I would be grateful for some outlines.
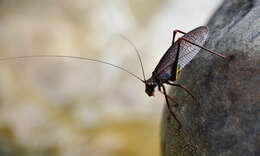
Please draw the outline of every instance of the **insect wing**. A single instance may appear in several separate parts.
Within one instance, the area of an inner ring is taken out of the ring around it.
[[[173,64],[175,63],[176,59],[176,55],[178,51],[178,42],[175,42],[166,52],[161,59],[153,72],[153,77],[155,77],[165,79],[171,77],[173,72],[176,72],[176,79],[178,75],[178,72],[184,68],[194,57],[199,51],[201,48],[186,41],[182,40],[181,41],[179,51],[179,56],[177,60],[177,65],[174,70]],[[208,34],[208,28],[204,26],[195,29],[189,32],[182,36],[182,38],[184,38],[194,43],[199,45],[203,45],[205,42],[207,38]]]
[[[193,59],[200,50],[201,48],[188,42],[184,40],[182,40],[180,44],[180,50],[179,55],[178,64],[181,70]],[[203,46],[207,38],[208,34],[208,28],[206,27],[199,27],[195,29],[184,35],[183,38],[184,38],[196,44]]]
[[[174,43],[166,52],[160,60],[158,64],[153,72],[153,77],[155,77],[155,76],[159,78],[160,79],[168,79],[166,78],[171,77],[172,71],[172,66],[176,59],[177,49],[176,43]]]

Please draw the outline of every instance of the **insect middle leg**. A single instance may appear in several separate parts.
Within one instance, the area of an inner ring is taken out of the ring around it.
[[[169,85],[170,85],[183,89],[185,92],[186,90],[186,94],[187,92],[193,99],[196,103],[200,103],[198,101],[192,93],[184,86],[180,84],[176,84],[169,82],[164,82]]]
[[[159,85],[163,88],[163,92],[161,91],[165,96],[166,101],[168,110],[173,118],[175,119],[178,124],[178,130],[179,132],[182,126],[181,122],[179,120],[175,114],[172,109],[172,105],[170,103],[168,99],[170,99],[172,102],[177,103],[175,99],[167,95],[165,87],[163,84]]]

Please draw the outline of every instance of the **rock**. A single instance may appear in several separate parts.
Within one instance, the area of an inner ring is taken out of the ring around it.
[[[177,131],[177,125],[175,120],[171,119],[168,111],[165,107],[161,127],[161,150],[163,156],[188,156],[192,155],[205,156],[260,156],[260,4],[260,0],[234,0],[232,1],[226,0],[213,16],[210,20],[208,24],[210,31],[208,42],[205,46],[208,48],[230,57],[225,60],[219,58],[204,51],[199,53],[193,61],[185,67],[179,80],[178,83],[185,85],[193,94],[199,100],[199,104],[194,103],[194,101],[181,90],[174,88],[169,95],[176,97],[179,104],[178,106],[173,106],[176,114],[182,123],[182,128],[180,132]]]

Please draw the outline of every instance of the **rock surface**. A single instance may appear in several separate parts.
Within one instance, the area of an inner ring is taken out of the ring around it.
[[[170,113],[165,109],[162,121],[161,138],[161,150],[163,156],[188,156],[192,155],[205,156],[260,156],[260,4],[260,0],[234,0],[232,1],[226,0],[213,16],[210,20],[208,24],[210,31],[208,42],[205,46],[213,50],[229,56],[225,61],[217,57],[202,51],[196,57],[183,71],[178,83],[182,84],[189,88],[195,97],[199,100],[199,104],[194,103],[190,97],[185,94],[182,90],[174,88],[171,93],[172,96],[176,97],[180,105],[174,107],[176,114],[181,121],[183,127],[180,133],[175,129],[177,125],[175,120],[169,120]]]

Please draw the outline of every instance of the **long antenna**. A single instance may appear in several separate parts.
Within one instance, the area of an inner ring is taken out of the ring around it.
[[[133,73],[124,68],[113,64],[108,62],[102,61],[97,59],[93,59],[84,57],[73,56],[65,55],[26,55],[24,56],[8,57],[6,57],[0,58],[0,61],[13,60],[18,59],[35,58],[69,58],[82,60],[86,60],[90,61],[97,62],[108,65],[115,67],[125,72],[126,72],[131,75],[143,82],[145,81],[143,80],[139,77]]]
[[[142,71],[143,76],[144,80],[145,82],[146,80],[144,70],[144,69],[141,58],[140,53],[137,48],[133,42],[123,35],[122,34],[118,34],[121,38],[127,41],[134,49],[138,57]]]

